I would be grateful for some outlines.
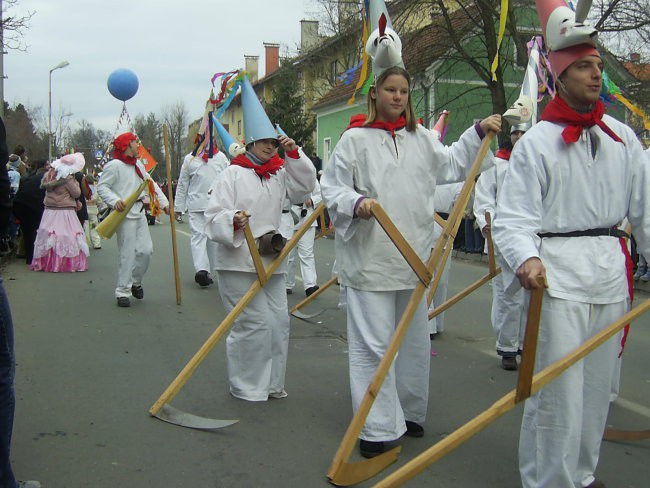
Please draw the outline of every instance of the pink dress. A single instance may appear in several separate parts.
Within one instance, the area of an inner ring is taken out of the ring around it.
[[[36,236],[34,247],[34,255],[30,268],[35,271],[56,272],[67,272],[86,271],[88,267],[88,260],[89,250],[85,234],[76,213],[76,199],[80,194],[80,188],[73,176],[59,180],[53,180],[54,174],[48,172],[44,177],[41,186],[46,189],[45,209]]]

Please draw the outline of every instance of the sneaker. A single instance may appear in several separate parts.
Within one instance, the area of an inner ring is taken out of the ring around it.
[[[140,285],[133,285],[131,289],[131,290],[133,297],[140,300],[144,298],[144,294],[143,287]]]
[[[638,281],[641,276],[642,276],[646,273],[647,269],[639,266],[633,276],[634,281]]]
[[[282,399],[287,397],[288,393],[283,389],[279,391],[270,392],[268,396],[273,399]]]
[[[208,286],[213,283],[212,277],[211,279],[207,270],[199,270],[195,275],[195,282],[201,286],[202,287],[204,287]]]
[[[509,371],[515,371],[519,368],[518,367],[516,356],[503,356],[501,361],[503,369]]]
[[[286,294],[289,295],[293,294],[293,290],[290,288],[286,288]]]
[[[640,280],[643,282],[649,282],[650,280],[650,270],[640,276]]]
[[[406,426],[406,431],[404,435],[408,437],[412,437],[419,438],[424,436],[424,431],[423,427],[419,424],[415,422],[406,420],[405,422]]]
[[[32,481],[18,481],[18,488],[41,488],[41,483],[38,481],[30,480]]]
[[[127,297],[117,297],[117,303],[118,307],[130,307],[130,299]]]
[[[306,289],[305,292],[306,296],[308,297],[314,293],[320,288],[318,287],[320,286],[316,285]]]
[[[366,458],[372,458],[377,456],[387,451],[388,449],[383,441],[369,441],[360,439],[359,445],[359,449],[362,456]]]

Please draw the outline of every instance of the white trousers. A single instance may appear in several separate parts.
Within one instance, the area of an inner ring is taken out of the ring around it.
[[[191,251],[195,272],[202,270],[208,271],[211,274],[214,270],[214,263],[216,263],[217,251],[217,243],[207,238],[205,231],[205,220],[204,211],[198,212],[189,212],[189,223],[191,231]]]
[[[289,339],[289,319],[285,289],[284,274],[273,274],[267,283],[245,308],[235,321],[226,341],[228,372],[231,394],[238,398],[251,401],[267,401],[269,393],[280,392],[284,389]],[[257,278],[255,273],[220,270],[218,274],[218,286],[223,305],[228,313],[232,310]]]
[[[594,479],[593,475],[597,465],[600,447],[609,407],[609,402],[619,349],[618,337],[615,336],[584,359],[571,367],[525,402],[519,447],[519,463],[523,488],[571,488],[588,486]],[[543,301],[536,360],[536,372],[574,350],[590,337],[597,333],[628,311],[629,301],[603,305],[595,305],[552,298],[545,292]]]
[[[88,220],[84,223],[84,227],[89,245],[96,249],[101,247],[101,238],[99,234],[96,230],[98,223],[98,210],[96,204],[88,204],[87,207],[88,216]]]
[[[360,437],[370,441],[388,441],[397,439],[406,431],[405,420],[421,423],[426,417],[429,383],[430,351],[426,300],[424,296],[418,307],[395,360],[388,373],[370,411]],[[347,304],[347,323],[349,354],[349,369],[353,411],[357,410],[381,360],[412,293],[412,290],[374,292],[357,290],[346,286]]]
[[[530,297],[525,293],[523,288],[518,288],[515,293],[506,293],[504,278],[504,274],[501,273],[492,278],[492,290],[493,294],[491,314],[491,320],[492,326],[496,334],[496,347],[498,352],[505,353],[516,353],[522,347],[527,317],[525,312],[528,304],[524,304],[525,297]],[[500,259],[499,265],[504,269],[505,263]]]
[[[439,306],[447,300],[448,288],[448,284],[452,260],[451,254],[447,260],[443,269],[442,275],[430,306],[430,310],[432,310]],[[444,321],[445,311],[428,321],[429,327],[429,333],[433,334],[445,331],[444,330]]]
[[[297,246],[292,249],[287,258],[286,289],[293,289],[295,285],[295,260],[296,254],[299,256],[301,274],[305,290],[314,286],[317,284],[317,278],[314,251],[315,227],[311,227],[298,242]]]
[[[131,297],[131,285],[140,285],[145,274],[149,266],[150,258],[153,251],[153,246],[146,218],[143,212],[138,219],[125,218],[117,229],[116,234],[119,255],[117,285],[115,292],[115,297]]]

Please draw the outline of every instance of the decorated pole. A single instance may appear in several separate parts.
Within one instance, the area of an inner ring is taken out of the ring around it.
[[[171,170],[171,161],[169,145],[169,133],[168,124],[163,124],[163,132],[165,152],[166,173],[168,184],[169,215],[171,228],[172,244],[174,270],[176,297],[177,306],[181,304],[181,291],[179,267],[176,236],[173,190]]]

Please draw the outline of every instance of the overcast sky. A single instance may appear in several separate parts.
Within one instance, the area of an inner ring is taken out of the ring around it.
[[[52,72],[52,107],[53,121],[63,109],[73,114],[71,128],[76,128],[81,120],[88,120],[97,128],[114,133],[123,103],[111,96],[106,85],[109,74],[120,67],[133,70],[139,78],[139,91],[126,105],[132,119],[138,114],[161,113],[163,107],[179,102],[184,103],[192,119],[200,117],[211,89],[210,79],[214,73],[244,67],[244,55],[259,55],[260,77],[264,74],[264,42],[281,43],[281,55],[288,47],[293,53],[300,42],[300,19],[313,19],[316,9],[314,0],[80,0],[19,0],[19,4],[3,15],[20,16],[29,11],[36,12],[23,36],[28,52],[10,51],[4,58],[4,99],[13,107],[17,102],[32,107],[42,107],[47,116],[49,70],[63,61],[69,61],[70,66]]]

